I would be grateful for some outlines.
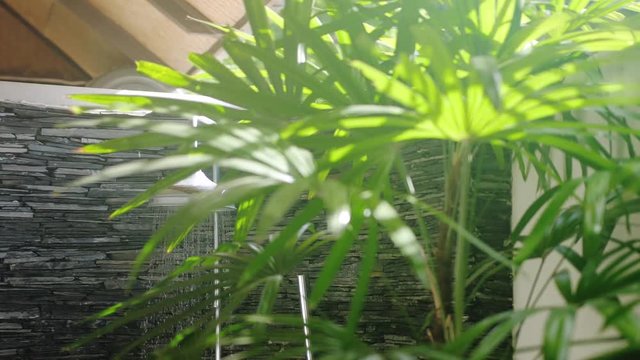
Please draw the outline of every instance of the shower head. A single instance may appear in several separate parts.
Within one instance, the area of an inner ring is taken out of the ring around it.
[[[199,170],[198,171],[171,186],[168,190],[153,198],[151,202],[151,206],[178,206],[186,204],[189,199],[189,194],[201,192],[210,191],[216,188],[217,184],[206,176],[203,171]]]
[[[195,173],[171,186],[171,189],[177,190],[186,193],[192,193],[212,190],[216,188],[217,184],[206,176],[202,170],[195,171]]]
[[[211,180],[202,170],[198,170],[189,176],[172,185],[168,191],[153,199],[151,206],[176,206],[183,205],[188,202],[188,195],[190,194],[214,190],[217,186],[216,182],[218,179],[218,170],[216,166],[213,167],[213,178],[215,181]],[[215,124],[215,121],[204,116],[192,116],[192,127],[197,127],[199,123],[210,125]],[[194,148],[198,148],[198,142],[194,141]]]

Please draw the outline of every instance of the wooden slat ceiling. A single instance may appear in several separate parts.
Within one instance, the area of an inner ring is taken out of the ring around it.
[[[188,52],[203,52],[216,50],[220,36],[210,29],[195,22],[187,20],[187,15],[223,25],[241,26],[244,22],[244,8],[241,0],[6,0],[0,0],[0,80],[7,80],[82,85],[87,84],[115,70],[134,66],[134,60],[148,60],[158,62],[185,72],[192,70],[187,58]]]

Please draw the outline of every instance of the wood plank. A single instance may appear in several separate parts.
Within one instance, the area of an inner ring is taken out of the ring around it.
[[[100,7],[94,6],[94,2],[87,0],[58,0],[58,3],[66,7],[73,12],[79,17],[84,19],[91,24],[93,30],[99,33],[108,43],[117,48],[127,56],[132,59],[137,60],[145,60],[159,62],[163,60],[154,52],[149,49],[144,43],[139,41],[135,35],[130,33],[129,29],[122,27],[117,18],[119,16],[125,16],[142,1],[127,1],[126,4],[115,4],[117,1],[100,1],[96,2]],[[146,23],[144,17],[139,17],[135,20],[144,26]],[[103,8],[112,8],[109,12],[105,13]]]
[[[164,63],[181,71],[187,71],[191,66],[187,58],[189,52],[204,52],[217,40],[216,36],[209,34],[191,33],[182,28],[150,3],[146,1],[116,0],[105,1],[101,0],[86,0],[79,2],[92,6],[118,26],[123,29],[140,44],[142,44],[160,59]]]
[[[16,13],[5,4],[0,3],[0,55],[0,79],[16,81],[60,83],[79,85],[85,84],[91,78],[87,74],[53,44],[41,35]]]
[[[209,34],[214,33],[214,30],[210,27],[204,24],[192,20],[189,18],[202,19],[206,21],[207,17],[185,0],[147,0],[155,7],[162,12],[169,18],[185,30],[189,32],[195,32]]]
[[[207,16],[208,20],[219,25],[230,26],[241,29],[244,31],[250,32],[245,13],[244,5],[242,0],[182,0],[189,3],[195,8]],[[215,54],[223,58],[229,56],[221,49],[222,45],[222,35],[211,46],[206,52]],[[266,5],[279,12],[283,7],[283,0],[264,0]],[[192,74],[199,71],[196,67],[191,67],[187,73]]]
[[[197,9],[211,21],[220,25],[230,25],[232,26],[238,24],[244,16],[245,12],[244,6],[242,0],[185,0]]]
[[[102,36],[91,28],[92,26],[60,3],[53,0],[6,0],[5,3],[9,6],[45,37],[57,46],[85,71],[94,78],[117,68],[132,65],[132,61],[115,47],[109,46],[109,42]]]

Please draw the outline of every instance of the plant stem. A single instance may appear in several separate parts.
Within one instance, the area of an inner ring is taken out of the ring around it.
[[[424,249],[427,266],[425,270],[428,279],[430,283],[430,289],[434,304],[434,316],[437,323],[445,318],[445,309],[443,303],[440,287],[436,273],[433,260],[431,254],[431,240],[424,218],[424,214],[418,205],[414,202],[410,201],[413,210],[417,220],[419,233],[424,242]],[[415,196],[416,192],[411,178],[405,165],[404,161],[401,156],[398,156],[396,163],[400,176],[404,179],[403,184],[408,194]],[[435,337],[433,333],[430,336]]]
[[[275,275],[266,279],[258,307],[256,313],[260,315],[270,315],[274,305],[279,291],[281,286],[282,279],[282,275]],[[262,332],[266,331],[266,324],[257,324],[256,329]]]
[[[453,319],[454,327],[454,334],[459,335],[463,329],[463,321],[466,301],[465,300],[466,281],[468,268],[469,246],[460,232],[457,232],[456,241],[456,249],[454,269],[454,280],[453,299],[454,315]],[[468,224],[470,188],[471,182],[471,174],[470,145],[464,142],[459,145],[456,153],[455,164],[458,168],[459,178],[457,184],[457,202],[458,222],[461,227],[466,228]]]
[[[447,329],[447,317],[451,312],[452,295],[451,286],[453,279],[451,273],[452,271],[450,237],[451,231],[450,227],[446,222],[440,221],[437,244],[434,250],[434,258],[436,266],[437,281],[439,285],[442,305],[442,311],[435,311],[434,323],[431,329],[431,335],[434,342],[444,343],[447,339],[447,334],[450,333]],[[457,172],[458,168],[455,163],[455,157],[452,156],[455,143],[443,143],[445,184],[444,185],[444,207],[443,214],[452,219],[455,211],[456,185],[458,178]]]

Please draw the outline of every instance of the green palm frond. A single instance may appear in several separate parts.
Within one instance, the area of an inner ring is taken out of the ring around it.
[[[208,315],[179,331],[158,356],[166,359],[195,357],[215,345],[214,328],[225,321],[221,343],[241,348],[235,358],[249,358],[269,354],[276,358],[301,357],[305,351],[300,319],[276,314],[273,305],[285,277],[323,250],[322,267],[310,290],[310,306],[317,307],[326,297],[349,253],[361,251],[354,295],[344,327],[313,317],[310,322],[313,353],[324,359],[468,359],[489,358],[529,316],[543,310],[532,308],[489,316],[474,324],[465,323],[464,315],[475,280],[486,281],[500,266],[517,268],[528,260],[557,252],[580,273],[577,279],[556,271],[553,282],[569,305],[552,308],[541,350],[548,360],[567,357],[576,310],[583,306],[595,306],[631,352],[637,351],[640,326],[632,310],[636,304],[620,301],[623,295],[639,296],[636,242],[620,245],[612,236],[613,227],[638,211],[640,173],[634,150],[640,136],[631,118],[617,109],[640,104],[637,84],[604,81],[601,68],[621,64],[635,56],[640,40],[639,3],[627,0],[516,1],[506,0],[369,1],[365,0],[287,0],[281,15],[265,8],[262,1],[244,0],[252,35],[213,24],[224,35],[223,46],[229,57],[224,62],[210,54],[192,54],[189,60],[207,76],[189,76],[158,64],[138,62],[140,73],[198,96],[176,98],[135,95],[79,95],[74,98],[121,110],[148,110],[177,117],[208,116],[217,124],[192,128],[186,123],[129,118],[82,121],[83,125],[110,126],[141,130],[140,134],[83,147],[82,152],[98,154],[152,147],[170,147],[167,157],[116,165],[76,183],[83,184],[154,170],[171,173],[114,213],[114,217],[132,210],[198,168],[215,164],[229,172],[214,192],[193,195],[149,240],[135,262],[134,277],[157,246],[176,248],[194,226],[220,207],[237,204],[234,246],[183,264],[182,271],[201,274],[186,281],[173,274],[152,289],[95,317],[125,314],[81,343],[190,297],[177,290],[201,281],[194,293],[215,291],[224,302],[218,320]],[[358,339],[358,328],[382,237],[388,237],[398,253],[405,258],[415,279],[436,303],[428,330],[416,345],[379,352]],[[524,176],[537,175],[542,194],[519,219],[502,249],[474,233],[472,164],[482,147],[490,145],[504,167],[513,163]],[[433,204],[416,194],[400,149],[422,141],[436,141],[441,145],[444,170],[443,204]],[[194,313],[207,311],[204,301],[167,319],[165,323],[124,350],[128,351],[160,333],[169,332]],[[260,293],[260,303],[249,316],[233,314],[251,293]],[[469,244],[488,260],[468,269]],[[603,119],[599,124],[583,120],[581,110],[597,109]],[[611,149],[614,139],[627,149],[627,156],[619,156]],[[270,353],[269,341],[284,344],[282,353]],[[415,222],[403,218],[401,209],[411,209]],[[556,152],[565,158],[563,165],[553,161]],[[426,225],[427,219],[439,223],[436,231]],[[453,279],[455,285],[442,284],[442,278]]]

